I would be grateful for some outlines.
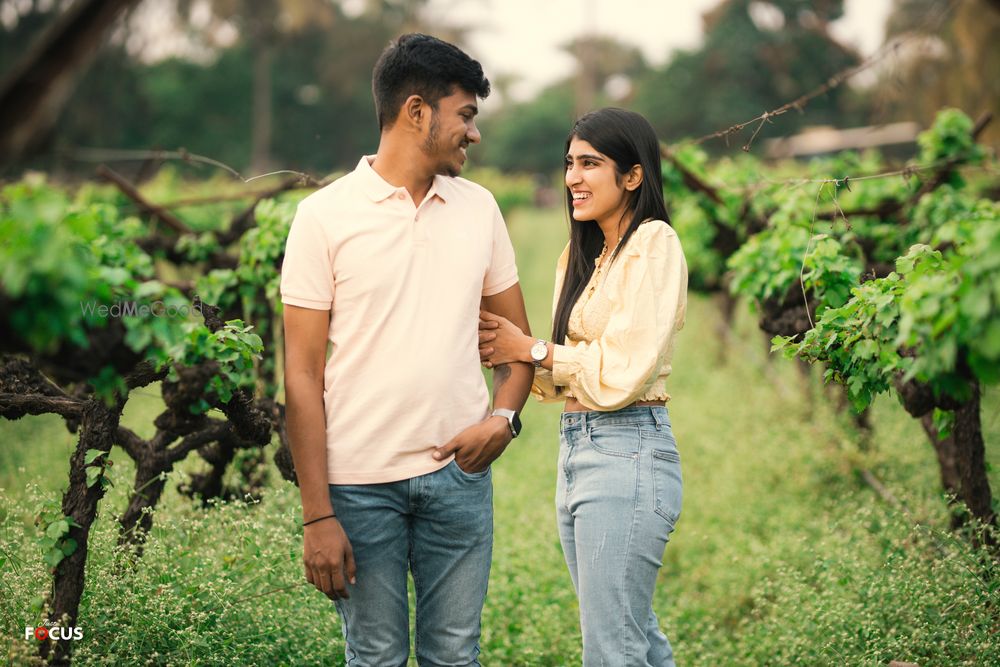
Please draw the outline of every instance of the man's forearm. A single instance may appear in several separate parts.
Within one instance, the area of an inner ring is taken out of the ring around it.
[[[520,362],[513,362],[497,366],[494,370],[494,399],[493,403],[494,407],[514,410],[520,412],[524,405],[529,394],[534,376],[534,369],[532,364]]]
[[[514,410],[519,412],[523,407],[531,388],[534,377],[534,368],[532,363],[513,362],[494,367],[494,407]],[[530,328],[525,309],[523,297],[519,284],[515,284],[501,293],[484,298],[482,304],[483,309],[507,318],[525,334],[530,336]]]
[[[332,508],[329,496],[325,417],[321,385],[318,391],[311,382],[296,381],[289,382],[286,388],[286,418],[290,448],[301,495],[304,522],[332,513]]]

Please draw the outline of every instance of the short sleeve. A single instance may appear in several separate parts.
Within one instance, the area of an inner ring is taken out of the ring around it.
[[[282,303],[317,310],[328,310],[332,308],[335,286],[331,256],[332,250],[326,233],[318,219],[302,202],[298,207],[289,232],[282,266],[280,286]]]
[[[495,201],[491,198],[494,210],[492,218],[492,251],[490,264],[484,278],[482,296],[492,296],[504,291],[518,282],[518,275],[513,247],[501,212]]]
[[[637,231],[617,261],[622,261],[620,280],[611,281],[610,273],[607,283],[612,309],[606,328],[598,339],[573,346],[554,345],[552,379],[556,386],[566,386],[581,403],[593,410],[616,410],[637,400],[655,381],[672,345],[674,334],[683,326],[686,307],[687,268],[680,242],[675,232],[663,221],[649,221]]]

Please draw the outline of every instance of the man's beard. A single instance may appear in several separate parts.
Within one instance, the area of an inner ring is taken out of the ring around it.
[[[428,135],[420,149],[425,153],[432,157],[440,154],[442,148],[439,133],[439,124],[436,117],[432,117]],[[446,159],[439,162],[435,165],[435,173],[452,177],[457,177],[460,173],[461,169],[461,165],[457,165],[453,162]]]

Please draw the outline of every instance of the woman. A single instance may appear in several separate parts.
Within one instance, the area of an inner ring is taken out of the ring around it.
[[[682,328],[686,306],[687,267],[680,243],[669,223],[663,197],[659,144],[651,125],[639,114],[608,107],[585,115],[576,122],[566,144],[565,180],[571,221],[570,240],[557,263],[552,342],[531,338],[507,320],[483,311],[480,354],[488,367],[513,361],[534,362],[537,369],[533,391],[540,400],[566,400],[561,422],[556,505],[561,544],[579,600],[585,666],[661,666],[674,664],[670,642],[659,628],[651,603],[664,549],[681,511],[682,484],[679,457],[665,405],[675,332]]]

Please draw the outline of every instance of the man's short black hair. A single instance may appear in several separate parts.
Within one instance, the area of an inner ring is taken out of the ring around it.
[[[396,119],[402,104],[409,95],[418,94],[435,109],[440,99],[452,93],[454,85],[483,99],[489,95],[490,83],[484,75],[481,64],[454,45],[431,36],[417,33],[409,33],[401,36],[384,50],[375,65],[373,73],[373,93],[380,131],[390,127]]]

